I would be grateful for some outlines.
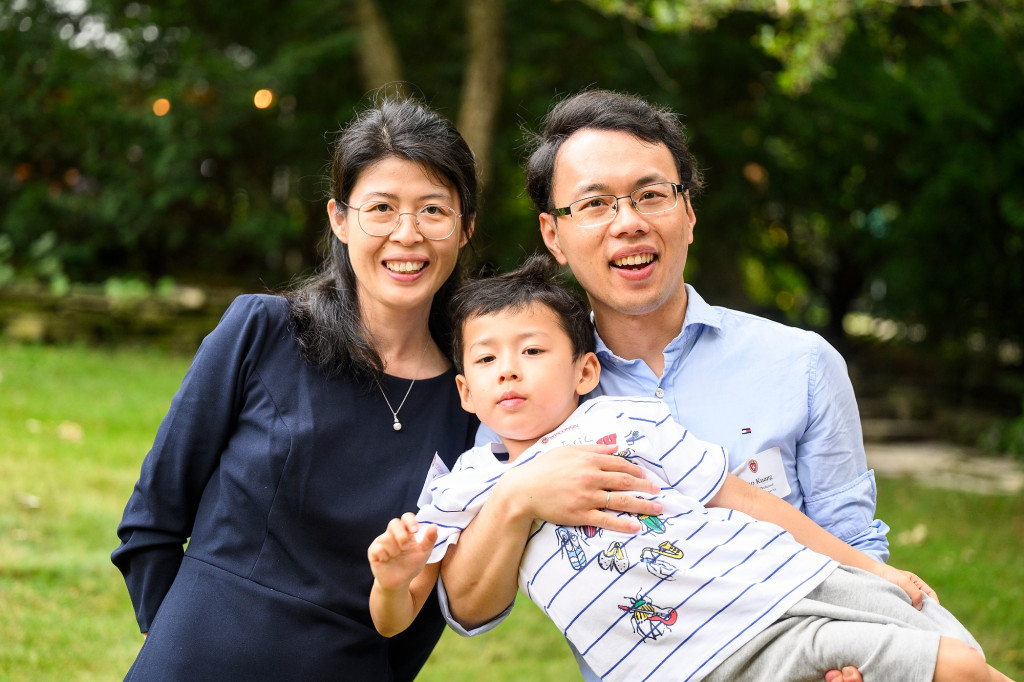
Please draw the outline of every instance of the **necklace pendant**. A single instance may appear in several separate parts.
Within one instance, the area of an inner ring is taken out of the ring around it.
[[[393,428],[395,431],[399,431],[403,428],[397,417],[396,417],[393,424]]]

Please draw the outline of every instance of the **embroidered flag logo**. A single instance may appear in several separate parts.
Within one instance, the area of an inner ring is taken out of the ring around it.
[[[758,470],[758,464],[756,460],[752,459],[748,463],[748,467],[752,473],[756,474]]]
[[[742,434],[746,435],[751,433],[751,429],[749,428],[745,428],[741,429],[741,434]]]

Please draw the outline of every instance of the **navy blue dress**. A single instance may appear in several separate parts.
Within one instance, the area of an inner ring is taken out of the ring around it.
[[[240,296],[201,346],[159,429],[117,532],[122,542],[111,558],[124,574],[141,629],[149,634],[126,680],[413,680],[445,627],[434,596],[409,630],[390,640],[377,635],[368,612],[368,595],[373,581],[365,551],[391,518],[417,508],[417,499],[436,455],[449,467],[472,444],[478,421],[461,409],[452,369],[439,377],[417,380],[400,414],[403,430],[394,432],[392,415],[376,387],[369,390],[346,375],[331,380],[302,361],[289,324],[286,300],[276,296]],[[388,377],[383,385],[393,406],[400,404],[409,380]]]

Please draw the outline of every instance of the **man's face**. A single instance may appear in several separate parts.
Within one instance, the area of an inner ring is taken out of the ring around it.
[[[603,226],[580,228],[569,215],[556,218],[547,212],[540,215],[541,233],[548,248],[560,264],[568,264],[588,295],[598,322],[615,315],[641,316],[659,313],[683,315],[687,295],[683,287],[683,271],[696,220],[688,201],[681,196],[675,208],[656,214],[639,214],[627,198],[621,199],[614,220]],[[555,206],[561,208],[580,199],[599,194],[622,196],[651,183],[681,181],[672,154],[666,145],[647,143],[625,132],[585,129],[575,133],[564,142],[555,159],[552,192]]]

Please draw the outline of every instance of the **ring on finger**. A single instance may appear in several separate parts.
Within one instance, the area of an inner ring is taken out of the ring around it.
[[[606,508],[610,506],[610,499],[611,491],[606,491],[606,501],[604,507]]]

